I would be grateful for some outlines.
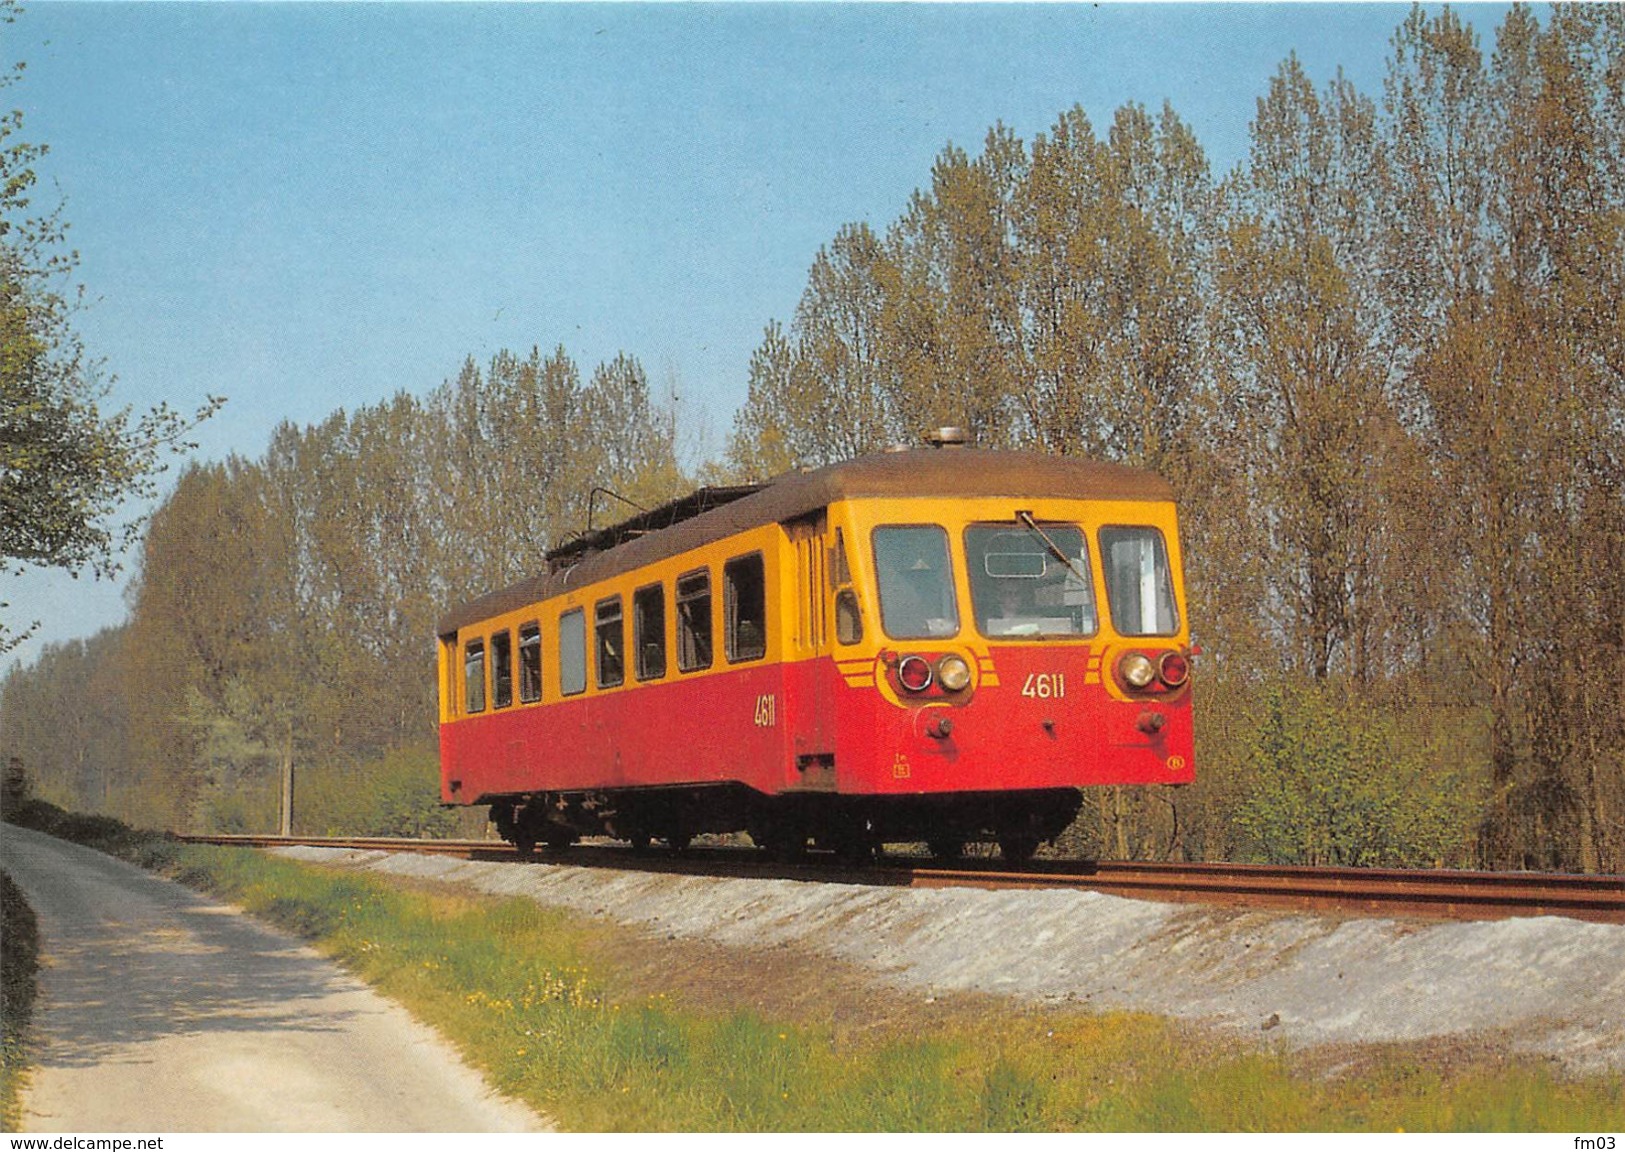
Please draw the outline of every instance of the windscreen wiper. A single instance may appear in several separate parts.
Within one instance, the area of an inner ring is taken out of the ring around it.
[[[1054,557],[1061,561],[1076,578],[1087,587],[1091,583],[1086,572],[1080,570],[1075,559],[1068,557],[1046,532],[1036,523],[1030,512],[1018,510],[1016,514],[1016,520],[1040,539]]]

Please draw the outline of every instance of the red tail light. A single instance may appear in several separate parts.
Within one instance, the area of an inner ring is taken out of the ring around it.
[[[923,692],[931,686],[934,674],[930,662],[917,655],[911,655],[902,659],[897,666],[897,674],[899,682],[904,689],[913,693]]]
[[[1185,656],[1177,652],[1167,652],[1160,658],[1158,665],[1158,674],[1163,683],[1171,688],[1176,688],[1185,683],[1189,675],[1189,662]]]

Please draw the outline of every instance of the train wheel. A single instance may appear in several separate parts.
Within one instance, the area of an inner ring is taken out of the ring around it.
[[[807,833],[804,827],[794,822],[784,821],[763,826],[750,831],[752,841],[766,853],[772,860],[783,863],[794,863],[803,859],[807,849]]]
[[[1022,865],[1028,863],[1034,855],[1039,844],[1038,838],[1031,836],[1008,836],[999,838],[999,845],[1002,857],[1011,865]]]
[[[534,835],[528,832],[516,832],[511,841],[520,857],[528,859],[534,856],[537,841]]]
[[[692,838],[691,834],[684,832],[676,832],[665,837],[667,843],[673,853],[681,853],[687,850],[690,845]]]
[[[965,849],[965,842],[961,840],[943,839],[927,841],[927,849],[931,856],[940,861],[955,861],[963,858]]]
[[[841,865],[849,867],[862,867],[872,864],[875,860],[875,845],[857,842],[839,844],[836,849],[836,858]]]
[[[769,857],[776,862],[785,863],[795,863],[804,861],[807,849],[806,836],[797,837],[786,834],[781,834],[764,844],[764,848]]]
[[[800,836],[787,836],[781,840],[774,843],[769,850],[775,860],[785,863],[799,863],[805,860],[808,847],[807,839],[804,834]]]
[[[839,864],[849,867],[862,867],[874,862],[878,845],[867,827],[862,825],[839,828],[828,840],[828,847],[832,849]]]

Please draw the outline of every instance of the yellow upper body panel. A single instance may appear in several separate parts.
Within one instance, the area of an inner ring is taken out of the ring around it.
[[[574,585],[568,572],[549,581],[542,597],[526,601],[512,595],[489,617],[468,611],[440,636],[441,721],[450,723],[470,714],[476,695],[482,712],[500,699],[498,653],[505,645],[510,706],[524,707],[635,689],[641,684],[712,676],[743,667],[833,655],[846,669],[870,665],[882,651],[954,646],[982,658],[1001,644],[1032,641],[1028,637],[985,635],[986,619],[978,616],[967,532],[977,526],[998,526],[1041,542],[1052,532],[1085,542],[1089,598],[1103,609],[1073,636],[1044,636],[1044,642],[1119,645],[1131,639],[1114,630],[1106,563],[1102,563],[1102,529],[1154,529],[1162,538],[1174,612],[1168,626],[1151,633],[1159,645],[1186,647],[1189,640],[1175,507],[1170,499],[974,496],[887,496],[842,498],[784,524],[775,520],[696,542],[694,547],[661,555],[637,566],[598,565],[610,574]],[[954,618],[927,637],[888,635],[880,606],[882,579],[876,548],[876,530],[911,526],[939,528],[947,540]],[[701,573],[710,592],[707,621],[712,659],[703,667],[682,668],[678,655],[700,625],[692,611],[684,624],[677,586]],[[515,691],[521,632],[533,627],[540,635],[540,694],[528,701]],[[570,693],[561,666],[561,628],[581,628],[583,688]],[[735,602],[750,599],[758,571],[761,583],[762,637],[741,640],[757,609]],[[660,674],[641,677],[637,650],[655,643],[661,649]],[[634,619],[634,597],[643,589],[645,605],[655,596],[659,588],[658,639],[654,636],[654,613]],[[624,671],[619,683],[603,684],[603,669],[618,658]],[[984,572],[1033,560],[998,558],[983,557]],[[479,647],[478,663],[470,660],[470,645]],[[1032,556],[1046,548],[1033,543]]]

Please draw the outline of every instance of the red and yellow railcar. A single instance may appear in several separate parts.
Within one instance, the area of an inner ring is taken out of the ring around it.
[[[1089,785],[1182,784],[1193,780],[1189,650],[1175,509],[1169,486],[1150,473],[1114,465],[949,446],[865,457],[758,485],[705,490],[548,553],[542,574],[453,610],[439,626],[442,798],[449,805],[488,805],[500,833],[523,850],[594,834],[683,845],[697,833],[747,830],[754,841],[791,854],[811,843],[860,857],[886,842],[925,842],[946,857],[973,841],[998,841],[1005,855],[1020,860],[1067,827]]]

